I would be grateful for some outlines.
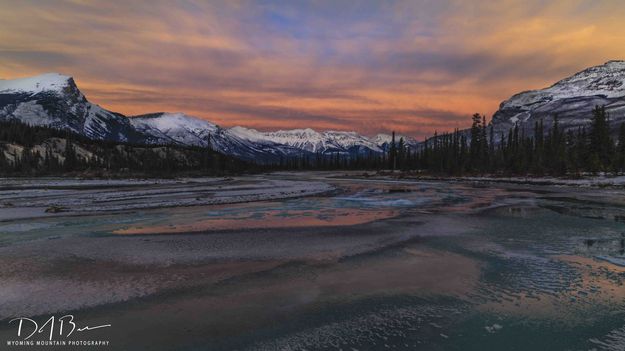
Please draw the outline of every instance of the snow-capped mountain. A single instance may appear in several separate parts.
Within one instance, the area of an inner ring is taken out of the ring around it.
[[[211,148],[230,154],[245,158],[253,158],[262,155],[266,157],[287,157],[304,154],[313,154],[318,153],[327,154],[331,153],[354,154],[368,152],[380,153],[383,149],[365,137],[353,132],[330,131],[322,132],[317,132],[311,129],[282,130],[273,132],[263,132],[248,128],[238,126],[230,128],[222,128],[208,121],[180,113],[153,113],[129,118],[136,130],[144,134],[148,143],[165,144],[170,143],[205,147],[210,139]]]
[[[282,130],[271,132],[260,132],[254,129],[250,129],[241,127],[233,127],[229,131],[234,135],[242,139],[254,142],[271,143],[290,146],[294,148],[312,153],[356,153],[372,151],[378,153],[383,151],[379,146],[366,137],[353,132],[333,131],[318,132],[310,128],[304,129]]]
[[[564,79],[545,89],[522,92],[501,103],[499,110],[493,115],[493,126],[497,132],[506,132],[516,124],[531,132],[535,121],[543,119],[546,126],[552,123],[554,115],[558,115],[559,124],[566,129],[577,128],[581,126],[587,126],[590,122],[593,108],[598,105],[605,105],[606,109],[610,114],[612,125],[616,126],[625,120],[625,61],[610,61],[604,64],[586,69],[570,77]]]
[[[181,145],[206,147],[209,140],[213,149],[228,154],[251,160],[260,158],[266,161],[274,161],[281,157],[287,157],[300,154],[302,150],[286,145],[278,144],[271,141],[254,138],[241,132],[248,129],[240,127],[225,129],[208,121],[181,113],[152,113],[128,118],[137,131],[145,135],[147,143],[158,144],[177,144]]]
[[[387,151],[390,147],[392,140],[392,134],[378,134],[371,139],[374,144],[379,145],[382,150]],[[402,138],[403,138],[405,145],[411,149],[417,148],[419,147],[419,143],[416,139],[402,135],[396,134],[395,137],[395,143],[399,143]]]
[[[337,131],[318,132],[311,129],[301,129],[264,132],[242,127],[223,128],[208,121],[181,113],[155,113],[131,117],[109,111],[88,101],[80,91],[71,77],[53,73],[49,73],[33,77],[11,80],[0,80],[0,120],[18,120],[31,125],[43,125],[75,132],[93,139],[142,144],[171,144],[206,147],[209,140],[213,149],[248,160],[263,161],[276,161],[281,158],[303,155],[326,154],[361,155],[384,152],[390,141],[390,136],[379,136],[371,139],[353,132]]]
[[[213,123],[186,115],[182,113],[154,113],[152,114],[142,115],[129,118],[130,123],[136,130],[145,135],[148,143],[157,144],[179,144],[193,146],[200,146],[205,147],[210,135],[216,133],[219,127]]]
[[[143,136],[136,132],[125,116],[104,109],[97,105],[90,103],[80,91],[71,77],[53,73],[49,73],[33,77],[11,80],[0,80],[0,120],[18,120],[31,125],[49,126],[60,129],[66,129],[86,136],[93,139],[130,142],[143,142]]]

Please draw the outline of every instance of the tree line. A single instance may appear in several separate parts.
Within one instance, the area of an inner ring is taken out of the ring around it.
[[[403,138],[396,139],[394,131],[390,142],[383,153],[366,152],[353,155],[336,153],[320,154],[311,157],[304,155],[287,159],[273,166],[282,169],[348,169],[419,171],[443,175],[468,175],[483,174],[506,175],[550,175],[559,176],[601,172],[616,173],[625,172],[625,124],[621,124],[617,139],[612,139],[610,131],[610,118],[604,106],[597,106],[592,110],[591,125],[573,130],[565,130],[561,127],[557,116],[554,115],[550,125],[545,125],[544,120],[536,121],[530,133],[517,124],[505,133],[496,134],[492,124],[487,124],[485,116],[475,113],[471,118],[471,128],[467,130],[455,130],[449,133],[435,134],[416,147],[407,145]]]
[[[547,126],[543,120],[537,121],[529,132],[517,124],[505,133],[496,135],[492,123],[487,125],[485,116],[478,114],[471,116],[471,129],[433,135],[417,146],[407,144],[403,138],[396,139],[395,132],[382,153],[366,149],[352,153],[330,152],[284,157],[273,163],[256,164],[239,160],[212,150],[209,138],[207,148],[172,145],[137,145],[93,140],[76,133],[38,126],[30,126],[17,121],[0,122],[0,175],[23,174],[53,174],[104,170],[118,172],[140,172],[164,174],[179,172],[199,172],[203,174],[214,174],[227,172],[238,173],[255,170],[389,170],[416,171],[445,175],[464,175],[483,174],[506,175],[552,175],[559,176],[601,172],[618,173],[625,172],[625,124],[621,124],[617,138],[613,139],[610,130],[610,118],[603,105],[593,108],[590,125],[573,130],[563,130],[556,115]]]
[[[0,175],[49,175],[71,173],[95,173],[104,172],[165,175],[183,172],[193,172],[204,174],[238,173],[252,170],[255,166],[215,151],[210,148],[186,147],[175,145],[139,145],[128,143],[120,143],[90,139],[79,134],[42,126],[32,126],[16,121],[2,121],[0,125]]]
[[[388,158],[399,160],[397,168],[405,170],[425,170],[435,173],[453,175],[476,174],[525,175],[552,175],[559,176],[601,172],[620,173],[625,172],[625,124],[621,124],[617,139],[611,138],[609,115],[603,106],[596,106],[592,112],[591,122],[589,126],[566,131],[560,126],[558,117],[554,116],[551,126],[545,126],[543,120],[535,122],[532,133],[527,133],[517,124],[506,133],[495,134],[493,124],[487,125],[485,117],[478,114],[473,114],[471,128],[467,131],[458,131],[437,135],[427,139],[419,149],[412,151],[413,157],[407,158],[391,147],[390,152],[396,154]],[[402,152],[410,154],[411,150]]]

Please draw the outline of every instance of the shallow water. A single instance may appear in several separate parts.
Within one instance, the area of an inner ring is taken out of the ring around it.
[[[70,311],[87,324],[112,323],[112,328],[92,335],[109,340],[118,349],[183,349],[318,350],[331,349],[482,350],[486,349],[625,350],[625,240],[623,191],[561,187],[322,178],[337,189],[326,195],[227,205],[166,208],[116,213],[90,213],[83,216],[58,216],[0,222],[0,276],[5,284],[0,294],[0,319],[5,321],[16,315],[43,316]],[[5,338],[15,330],[0,326],[0,337]]]

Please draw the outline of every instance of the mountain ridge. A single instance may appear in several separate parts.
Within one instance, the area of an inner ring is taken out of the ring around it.
[[[285,158],[321,154],[332,155],[337,154],[354,156],[385,153],[389,148],[391,136],[386,133],[368,137],[353,131],[317,131],[310,128],[270,131],[262,131],[241,126],[225,128],[204,119],[181,113],[158,112],[134,116],[128,116],[110,111],[90,102],[80,90],[72,77],[55,73],[47,73],[38,76],[9,80],[0,80],[0,120],[16,120],[33,125],[43,125],[72,131],[94,139],[142,144],[170,144],[207,147],[209,142],[213,150],[258,162],[273,162]],[[590,67],[558,81],[546,88],[520,92],[501,102],[491,121],[491,125],[497,135],[506,133],[517,124],[530,135],[535,122],[543,119],[547,127],[558,115],[561,128],[566,130],[575,129],[589,125],[593,107],[603,104],[610,115],[612,130],[620,123],[625,121],[625,60],[611,60],[601,65]],[[403,136],[407,146],[412,149],[419,148],[421,144],[414,139]],[[396,135],[397,143],[402,136]]]
[[[625,121],[625,60],[610,60],[603,64],[587,68],[560,80],[548,87],[520,92],[501,102],[498,110],[493,116],[492,123],[496,133],[505,133],[511,128],[518,124],[527,132],[531,132],[535,122],[542,120],[548,125],[553,122],[554,116],[558,116],[560,126],[565,130],[575,129],[589,125],[592,114],[592,109],[596,106],[605,106],[611,118],[612,131],[616,131],[617,125]]]
[[[0,80],[0,120],[16,119],[31,125],[43,125],[72,131],[94,139],[142,144],[171,144],[206,147],[209,139],[213,149],[245,159],[271,162],[283,158],[305,155],[337,153],[351,155],[356,155],[371,152],[378,154],[384,152],[385,145],[372,142],[369,138],[355,132],[335,131],[325,131],[319,132],[309,128],[263,132],[240,126],[225,128],[209,121],[180,112],[173,113],[159,112],[133,116],[128,116],[110,111],[90,102],[80,90],[71,76],[54,73],[47,73],[36,76],[9,80]]]

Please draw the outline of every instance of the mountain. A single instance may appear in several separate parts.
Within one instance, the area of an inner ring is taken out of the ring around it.
[[[236,154],[246,149],[250,154],[259,153],[268,153],[278,156],[292,156],[300,154],[314,154],[318,153],[327,154],[365,154],[370,151],[376,153],[383,153],[393,139],[391,135],[379,134],[373,138],[368,138],[354,132],[336,131],[330,131],[318,132],[310,128],[264,132],[249,128],[238,126],[226,129],[207,121],[181,113],[166,113],[162,112],[130,117],[131,124],[140,132],[144,134],[148,142],[163,144],[172,143],[205,147],[209,138],[213,148],[218,150]],[[396,142],[403,138],[409,146],[417,145],[417,141],[409,137],[397,135]]]
[[[219,128],[218,126],[207,121],[191,117],[181,113],[152,113],[128,118],[131,124],[136,130],[144,135],[148,143],[155,144],[176,144],[205,147],[209,136],[216,133]]]
[[[212,149],[244,159],[265,162],[272,162],[293,156],[321,154],[366,155],[370,153],[378,154],[389,150],[391,135],[382,134],[369,138],[353,132],[335,131],[318,132],[309,128],[266,132],[242,127],[223,128],[211,122],[180,113],[158,113],[129,117],[102,108],[90,102],[80,91],[71,77],[53,73],[33,77],[11,80],[0,80],[0,120],[18,120],[31,125],[43,125],[78,133],[92,139],[141,144],[170,144],[205,147],[209,139]],[[610,121],[614,130],[625,118],[625,61],[610,61],[604,64],[586,69],[547,88],[519,93],[501,103],[499,110],[493,115],[492,124],[496,133],[506,133],[517,124],[531,134],[535,122],[543,120],[547,127],[553,122],[553,116],[557,114],[561,126],[567,130],[589,125],[593,107],[604,104],[611,117]],[[410,148],[418,148],[419,144],[413,139],[403,136],[404,140]],[[397,143],[402,136],[397,135]]]
[[[343,154],[364,154],[368,152],[381,153],[383,149],[365,137],[353,132],[328,131],[324,132],[317,132],[311,129],[282,130],[273,132],[263,132],[248,128],[238,126],[230,128],[222,128],[208,121],[180,113],[156,113],[131,117],[130,121],[137,131],[144,134],[148,143],[165,144],[176,144],[206,147],[209,139],[213,149],[245,159],[256,159],[260,157],[266,161],[276,161],[282,158],[302,155],[312,155],[317,153],[330,154],[337,152]]]
[[[526,91],[515,95],[500,104],[499,110],[493,116],[492,123],[496,133],[505,133],[516,124],[528,131],[532,131],[535,122],[543,119],[546,127],[552,124],[554,115],[558,115],[559,125],[565,129],[576,129],[583,126],[589,126],[593,108],[598,105],[604,105],[609,113],[613,130],[625,120],[625,61],[610,61],[605,64],[589,68],[564,79],[545,89]]]
[[[81,134],[91,139],[140,144],[170,144],[205,147],[209,139],[214,150],[249,160],[265,162],[275,162],[282,158],[319,153],[326,154],[336,153],[352,155],[383,152],[384,146],[354,132],[331,131],[317,132],[311,129],[301,129],[271,132],[263,132],[242,127],[224,128],[210,122],[181,113],[154,113],[131,117],[109,111],[88,101],[76,85],[72,77],[54,73],[49,73],[27,78],[10,80],[0,80],[0,121],[18,120],[30,125],[41,126],[48,126]]]
[[[366,137],[353,132],[333,131],[318,132],[310,128],[304,129],[282,130],[271,132],[260,132],[256,130],[239,127],[230,128],[230,132],[243,139],[253,142],[271,143],[288,146],[311,153],[346,153],[355,154],[364,153],[370,151],[377,153],[383,152],[380,146],[376,144]]]
[[[143,135],[136,131],[125,116],[104,109],[88,101],[80,91],[71,77],[53,73],[49,73],[33,77],[11,80],[0,80],[0,120],[18,120],[33,126],[49,126],[59,129],[72,131],[86,136],[92,139],[140,143],[144,142]]]
[[[173,144],[206,147],[209,140],[213,149],[218,151],[244,159],[270,162],[277,161],[282,157],[289,157],[301,154],[303,150],[287,145],[280,144],[270,141],[253,138],[240,131],[248,129],[240,127],[225,129],[208,121],[180,113],[166,113],[162,112],[132,117],[128,118],[136,130],[145,136],[147,143],[158,144]]]
[[[387,151],[389,150],[392,140],[392,135],[388,134],[378,134],[370,140],[375,144],[379,145],[382,150]],[[419,147],[420,143],[413,138],[402,135],[396,134],[395,137],[395,142],[398,143],[403,138],[405,143],[410,149],[414,149]]]

